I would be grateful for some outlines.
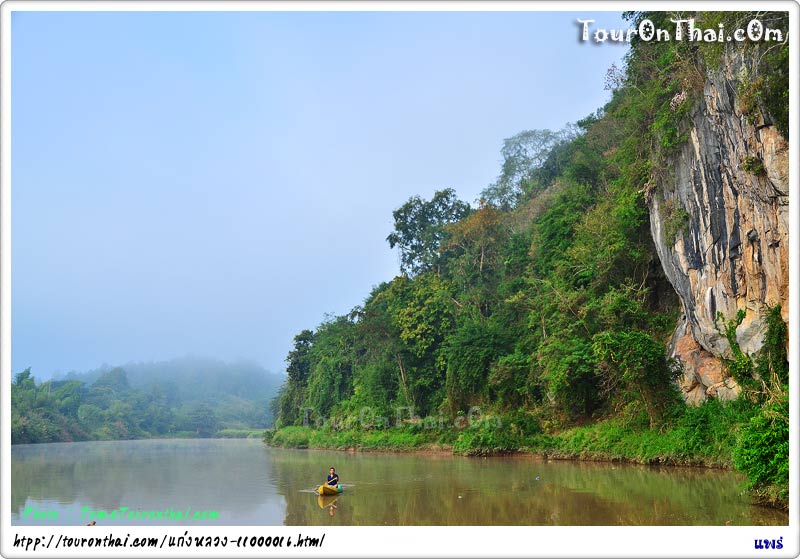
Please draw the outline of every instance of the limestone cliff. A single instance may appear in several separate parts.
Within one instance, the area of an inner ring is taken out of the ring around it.
[[[652,235],[665,272],[681,299],[683,315],[670,344],[670,352],[683,366],[684,374],[680,381],[684,396],[690,403],[700,403],[708,397],[733,398],[740,392],[733,379],[727,378],[719,357],[730,357],[730,346],[714,325],[718,311],[727,319],[733,319],[739,309],[746,310],[745,319],[737,331],[737,339],[743,351],[751,354],[760,349],[765,330],[764,315],[766,306],[782,305],[784,319],[788,321],[789,253],[789,204],[788,142],[777,130],[763,108],[744,116],[739,87],[748,63],[745,54],[727,53],[719,69],[707,72],[701,94],[693,100],[676,96],[675,102],[692,102],[685,131],[689,137],[677,152],[667,157],[665,177],[654,182],[648,196]]]

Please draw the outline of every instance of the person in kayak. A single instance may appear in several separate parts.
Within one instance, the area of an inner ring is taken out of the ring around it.
[[[335,472],[335,468],[331,467],[330,470],[329,474],[327,477],[327,485],[335,487],[339,484],[339,477],[337,473]]]

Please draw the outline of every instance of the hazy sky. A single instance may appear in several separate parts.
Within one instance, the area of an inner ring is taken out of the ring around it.
[[[436,189],[451,187],[469,203],[499,174],[501,141],[527,128],[560,128],[595,111],[609,99],[602,82],[609,66],[626,54],[625,45],[579,43],[577,17],[627,29],[617,13],[42,13],[12,14],[12,373],[31,365],[35,377],[134,361],[167,359],[189,353],[226,359],[248,358],[280,373],[295,333],[318,325],[326,313],[342,314],[364,301],[372,287],[398,274],[398,257],[384,239],[392,230],[392,212],[414,194],[429,198]]]

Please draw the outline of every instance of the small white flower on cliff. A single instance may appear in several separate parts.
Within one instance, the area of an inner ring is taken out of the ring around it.
[[[674,96],[670,102],[670,108],[674,111],[682,105],[685,100],[687,96],[686,92],[687,91],[683,90]]]

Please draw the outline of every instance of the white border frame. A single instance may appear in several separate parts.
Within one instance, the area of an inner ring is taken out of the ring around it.
[[[799,29],[800,4],[793,0],[724,2],[629,2],[583,1],[573,2],[400,0],[396,1],[248,1],[234,0],[98,1],[6,0],[0,7],[0,243],[0,411],[2,443],[0,465],[0,553],[6,557],[22,557],[28,554],[12,546],[14,536],[47,537],[51,534],[78,537],[94,536],[143,537],[181,536],[187,530],[190,536],[297,536],[298,532],[314,537],[327,536],[321,549],[291,548],[216,548],[143,549],[79,548],[68,550],[38,550],[35,555],[43,557],[73,556],[79,557],[119,555],[124,557],[283,556],[373,557],[378,549],[386,557],[417,556],[472,557],[490,556],[615,557],[796,557],[800,552],[800,534],[798,522],[798,360],[800,353],[797,331],[800,318],[798,285],[798,170],[800,151],[795,145],[790,150],[790,309],[790,474],[789,527],[537,527],[262,527],[126,527],[113,529],[94,527],[89,535],[83,527],[11,527],[10,522],[10,442],[11,238],[11,107],[10,88],[11,66],[11,13],[15,11],[532,11],[569,11],[581,18],[581,12],[640,10],[683,10],[735,11],[758,5],[758,9],[790,11],[790,127],[796,144],[800,123],[798,111]],[[753,539],[783,539],[783,550],[754,550]]]

